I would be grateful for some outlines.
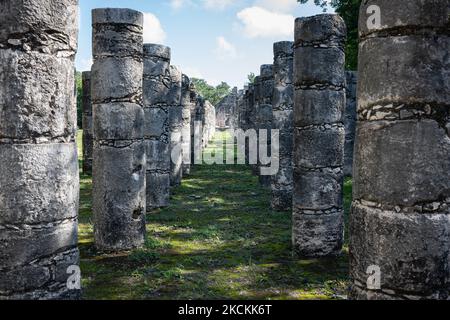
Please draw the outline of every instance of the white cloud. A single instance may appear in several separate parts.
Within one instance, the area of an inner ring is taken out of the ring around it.
[[[164,43],[164,42],[166,38],[166,34],[159,20],[154,14],[150,13],[144,13],[144,43],[155,43],[160,44]]]
[[[180,9],[186,5],[191,4],[191,1],[189,0],[170,0],[170,5],[173,9],[177,10]]]
[[[218,59],[221,60],[233,59],[237,58],[237,51],[234,45],[227,41],[224,36],[220,36],[216,38],[216,46],[215,53]]]
[[[193,78],[204,79],[204,76],[202,72],[198,69],[194,67],[192,67],[186,66],[188,67],[183,67],[181,68],[183,73],[187,75],[189,78]]]
[[[278,12],[284,12],[282,13],[291,12],[295,9],[299,7],[301,5],[296,1],[298,0],[257,0],[255,4],[255,6],[263,7],[264,8]]]
[[[293,38],[294,34],[295,17],[289,14],[277,13],[260,7],[255,6],[244,9],[237,14],[238,19],[243,23],[243,31],[246,36],[251,38],[266,37],[284,37]]]
[[[204,4],[205,8],[209,9],[222,10],[223,10],[236,2],[236,0],[202,0]]]

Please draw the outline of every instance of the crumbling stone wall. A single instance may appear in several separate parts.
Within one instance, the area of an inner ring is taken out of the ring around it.
[[[450,209],[450,80],[449,73],[450,59],[449,50],[450,46],[449,27],[450,1],[422,1],[418,0],[402,1],[366,0],[361,6],[359,31],[360,37],[358,100],[358,120],[354,167],[354,198],[350,220],[350,268],[352,287],[350,298],[358,299],[449,299],[450,285]],[[367,8],[372,5],[380,7],[381,25],[368,24]]]
[[[272,128],[280,130],[279,141],[279,172],[271,177],[271,208],[277,211],[286,211],[292,209],[293,177],[293,134],[294,130],[293,123],[294,90],[293,81],[293,42],[283,41],[274,44],[274,76],[273,111],[273,123]]]
[[[261,76],[260,98],[257,111],[258,125],[258,130],[265,130],[267,138],[267,153],[263,152],[270,156],[271,150],[271,133],[273,118],[273,108],[274,76],[273,67],[272,63],[267,65],[262,65],[260,72]],[[261,172],[261,167],[270,167],[270,165],[266,165],[260,162],[258,170],[259,180],[260,184],[265,187],[270,188],[271,184],[271,175],[263,175]],[[259,138],[262,139],[263,138],[259,133]],[[258,149],[260,146],[258,144]]]
[[[90,175],[92,174],[93,150],[93,132],[92,113],[91,90],[91,72],[82,72],[82,122],[83,134],[82,138],[83,152],[83,173]]]
[[[0,1],[0,299],[67,299],[79,297],[80,290],[67,287],[68,276],[67,271],[70,266],[79,266],[79,253],[77,247],[77,226],[79,187],[76,135],[76,101],[74,91],[74,59],[77,47],[78,0],[47,1],[28,0],[24,1]]]
[[[345,105],[345,62],[344,45],[346,37],[346,27],[344,21],[337,15],[324,14],[311,17],[297,19],[295,27],[294,64],[294,83],[295,89],[294,112],[294,184],[293,207],[293,241],[294,249],[299,255],[309,257],[318,257],[340,254],[343,240],[343,165],[345,134],[343,116]]]
[[[182,139],[183,117],[183,107],[181,99],[182,91],[182,73],[176,66],[170,66],[170,79],[171,77],[170,90],[168,99],[169,107],[169,125],[170,147],[171,158],[170,181],[172,188],[181,184],[182,176]]]
[[[143,95],[145,117],[144,128],[144,136],[146,147],[146,155],[147,159],[146,172],[146,206],[148,212],[157,208],[165,207],[169,205],[170,191],[170,150],[169,127],[169,109],[168,100],[170,79],[170,69],[171,51],[169,47],[155,44],[144,44],[144,51]]]
[[[345,143],[344,160],[344,172],[345,176],[352,176],[353,164],[353,157],[355,140],[357,117],[357,103],[356,99],[357,79],[357,72],[351,71],[346,71],[346,107],[344,120],[346,135]]]
[[[94,234],[97,248],[108,251],[126,250],[142,246],[145,238],[145,214],[146,210],[145,191],[145,145],[143,139],[144,112],[142,107],[143,61],[143,13],[128,9],[94,9],[92,13],[93,23],[93,52],[94,62],[91,75],[92,91],[94,134],[93,191]]]

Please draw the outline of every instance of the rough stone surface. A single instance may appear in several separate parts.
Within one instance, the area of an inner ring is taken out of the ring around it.
[[[182,93],[181,97],[182,113],[182,156],[183,160],[182,167],[182,176],[186,176],[190,174],[191,164],[191,111],[193,108],[193,102],[191,97],[193,88],[192,84],[188,76],[183,74],[182,79]]]
[[[171,81],[168,99],[169,109],[169,130],[170,150],[171,158],[170,179],[170,183],[172,187],[180,185],[182,180],[182,164],[183,160],[182,147],[183,114],[183,107],[181,99],[182,91],[182,73],[176,66],[170,66],[170,75]]]
[[[357,85],[357,72],[347,71],[346,74],[346,106],[344,119],[345,129],[345,139],[344,162],[344,173],[347,177],[353,175],[353,158],[355,139],[356,132],[357,114],[357,101],[356,97]]]
[[[450,69],[448,21],[450,9],[450,1],[381,1],[364,1],[361,7],[360,42],[358,97],[358,114],[354,166],[354,197],[350,222],[350,270],[352,287],[349,298],[359,299],[450,299],[450,256],[449,251],[450,231],[450,138],[448,130],[450,105],[449,94]],[[382,26],[367,30],[367,9],[371,4],[380,6],[382,14]],[[380,288],[374,288],[367,285],[368,279],[367,269],[370,265],[380,267]]]
[[[90,175],[92,174],[93,150],[93,123],[91,93],[91,78],[90,72],[82,72],[82,122],[83,134],[82,138],[83,150],[83,173]]]
[[[0,1],[0,198],[0,299],[70,299],[79,298],[80,290],[69,290],[67,268],[80,264],[77,244],[79,183],[78,160],[75,140],[76,128],[76,102],[74,88],[74,58],[77,46],[78,0],[49,1],[26,0],[18,2]]]
[[[129,250],[143,245],[145,238],[145,222],[146,204],[145,195],[146,177],[145,173],[146,157],[144,139],[144,111],[142,106],[143,44],[142,36],[143,30],[143,14],[129,9],[108,9],[93,9],[93,51],[94,63],[91,74],[92,92],[94,135],[93,188],[94,236],[96,248],[106,251]]]
[[[273,65],[272,64],[268,65],[262,65],[260,70],[261,76],[260,99],[259,101],[257,114],[258,116],[258,130],[266,130],[267,134],[267,156],[271,156],[271,131],[273,124],[273,104],[274,82],[274,74]],[[259,174],[259,181],[261,185],[267,188],[271,188],[271,175],[265,175],[261,174],[262,167],[268,167],[271,165],[264,165],[260,162],[258,176]],[[258,146],[260,149],[260,144]]]
[[[154,209],[168,206],[170,194],[170,163],[169,116],[169,111],[168,98],[171,79],[170,74],[170,65],[171,53],[170,48],[161,45],[151,44],[144,44],[144,51],[143,97],[145,118],[144,119],[144,137],[146,148],[147,165],[146,166],[146,207],[149,212]]]
[[[232,127],[233,117],[237,108],[238,98],[238,88],[233,88],[232,92],[224,98],[217,104],[216,109],[216,127],[222,129],[226,129]]]
[[[295,88],[294,109],[294,183],[293,206],[293,243],[295,252],[304,257],[319,257],[336,255],[341,252],[343,241],[343,169],[345,134],[343,119],[345,107],[345,91],[344,48],[346,29],[344,21],[337,15],[324,14],[311,17],[297,19],[295,29],[294,60],[294,84]]]
[[[273,103],[273,117],[272,128],[280,130],[280,136],[279,161],[280,167],[279,172],[271,177],[271,206],[274,210],[281,211],[286,211],[292,209],[293,177],[293,150],[294,114],[293,110],[294,104],[293,65],[293,42],[283,41],[285,42],[278,42],[274,44],[274,80]]]

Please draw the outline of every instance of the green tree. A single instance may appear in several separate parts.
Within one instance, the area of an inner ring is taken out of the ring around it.
[[[346,47],[346,65],[347,69],[353,70],[357,70],[358,58],[358,24],[359,10],[362,0],[333,0],[329,1],[323,0],[311,0],[312,1],[317,5],[321,7],[326,11],[329,5],[330,6],[335,9],[336,13],[337,13],[343,18],[346,23],[348,31],[348,37]],[[310,0],[297,0],[301,3],[306,3]]]
[[[251,72],[253,73],[251,73],[247,76],[249,84],[253,84],[255,80],[256,76],[255,73]]]
[[[231,92],[231,88],[226,82],[222,82],[222,83],[215,87],[207,83],[207,81],[203,79],[192,78],[191,80],[194,84],[197,92],[207,100],[211,102],[214,105],[218,104],[221,100]]]

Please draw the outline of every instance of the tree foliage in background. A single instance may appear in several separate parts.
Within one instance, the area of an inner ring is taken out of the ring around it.
[[[231,88],[226,82],[222,82],[222,83],[215,87],[209,84],[203,79],[192,78],[191,80],[194,84],[197,92],[203,97],[214,105],[216,105],[225,97],[231,93]]]
[[[82,129],[82,73],[77,71],[75,73],[76,88],[77,96],[77,124],[78,128]]]
[[[247,76],[248,82],[250,84],[254,84],[256,76],[253,72],[251,73]]]
[[[358,52],[358,24],[359,10],[362,0],[311,0],[312,1],[317,5],[321,7],[326,11],[329,6],[333,7],[338,14],[343,18],[346,23],[348,31],[348,38],[346,46],[346,68],[350,70],[357,70]],[[297,0],[301,3],[306,3],[310,0]]]

